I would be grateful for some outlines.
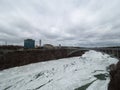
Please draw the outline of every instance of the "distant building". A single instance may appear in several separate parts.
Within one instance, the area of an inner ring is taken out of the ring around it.
[[[24,40],[24,48],[30,49],[31,48],[35,48],[35,40],[31,39],[28,39]]]
[[[45,44],[44,43],[43,48],[48,49],[54,49],[55,47],[53,45],[49,44]]]

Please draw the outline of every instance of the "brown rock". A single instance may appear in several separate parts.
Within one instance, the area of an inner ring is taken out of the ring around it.
[[[119,61],[116,66],[111,68],[110,75],[110,81],[108,86],[108,90],[120,90],[120,61]]]

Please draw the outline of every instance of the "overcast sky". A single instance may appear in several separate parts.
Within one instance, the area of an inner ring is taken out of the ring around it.
[[[116,45],[120,45],[120,0],[0,0],[0,44],[4,44],[6,40],[8,44],[23,44],[24,39],[31,38],[36,40],[36,44],[39,39],[41,39],[43,44],[48,43],[50,43],[56,45],[60,44],[64,45],[85,46]]]

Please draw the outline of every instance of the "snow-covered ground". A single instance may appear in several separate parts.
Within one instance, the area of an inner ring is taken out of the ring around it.
[[[46,62],[42,62],[34,64],[27,65],[25,66],[17,67],[5,70],[0,72],[0,90],[107,90],[107,86],[109,81],[108,72],[106,68],[111,64],[119,62],[118,61],[118,60],[114,58],[111,58],[109,55],[94,51],[87,51],[83,56],[79,57],[68,58],[51,61]]]

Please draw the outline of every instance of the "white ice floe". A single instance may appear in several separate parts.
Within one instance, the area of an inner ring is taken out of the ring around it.
[[[109,55],[94,51],[89,51],[80,57],[67,58],[63,59],[55,60],[46,62],[42,62],[34,64],[27,65],[25,66],[17,67],[5,70],[0,72],[0,90],[74,90],[81,87],[86,87],[86,89],[80,89],[83,90],[107,90],[107,86],[109,82],[108,72],[106,69],[110,64],[117,63],[118,61],[117,59],[113,58],[112,59]],[[106,78],[102,80],[94,76],[97,75],[99,76],[100,74],[104,75],[100,77],[104,78]],[[90,85],[86,86],[86,85],[90,83],[91,83]]]

